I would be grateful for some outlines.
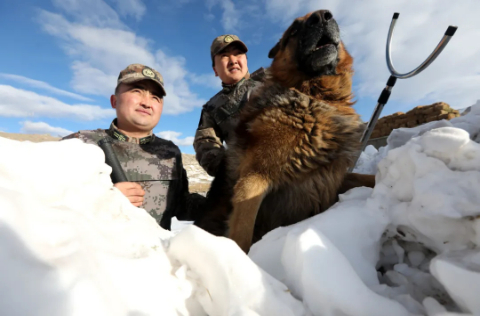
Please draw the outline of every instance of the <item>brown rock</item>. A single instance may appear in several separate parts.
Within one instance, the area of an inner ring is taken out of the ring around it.
[[[448,114],[443,114],[438,116],[439,119],[444,119],[449,120],[455,117],[456,117],[456,115],[452,113],[446,113]]]
[[[433,105],[435,109],[442,110],[446,110],[451,107],[446,103],[442,102],[437,102],[439,103],[434,103]]]

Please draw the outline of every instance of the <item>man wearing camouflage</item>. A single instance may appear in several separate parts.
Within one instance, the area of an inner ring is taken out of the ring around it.
[[[171,217],[175,216],[181,220],[194,220],[192,200],[198,200],[199,195],[190,196],[188,189],[188,180],[182,164],[180,149],[170,141],[159,138],[153,134],[153,128],[158,124],[163,108],[163,99],[166,95],[162,75],[152,68],[138,64],[132,64],[119,73],[115,94],[110,97],[111,106],[116,110],[117,117],[111,124],[109,129],[83,130],[65,137],[62,139],[79,138],[85,142],[97,145],[99,141],[106,138],[111,141],[112,148],[128,181],[114,184],[129,200],[134,205],[143,208],[152,215],[163,228],[170,229]]]
[[[194,147],[196,154],[196,159],[209,175],[214,176],[217,170],[224,153],[225,149],[223,145],[224,140],[228,147],[228,145],[232,138],[233,131],[238,123],[238,114],[240,109],[245,103],[251,90],[260,83],[251,79],[248,70],[246,53],[248,50],[245,44],[235,35],[222,35],[214,39],[211,48],[211,54],[212,64],[215,75],[221,79],[223,89],[208,101],[203,107],[199,124],[196,133],[194,141]]]

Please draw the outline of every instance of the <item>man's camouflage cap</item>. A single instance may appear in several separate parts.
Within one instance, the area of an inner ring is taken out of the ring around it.
[[[226,34],[227,35],[222,35],[215,38],[212,43],[211,48],[211,53],[212,63],[214,60],[214,56],[221,52],[223,50],[228,46],[234,43],[238,43],[242,49],[247,53],[248,49],[246,45],[240,40],[238,36],[234,35]]]
[[[122,83],[128,84],[139,81],[144,80],[151,80],[155,82],[159,85],[165,96],[166,96],[166,92],[164,86],[163,78],[161,74],[157,71],[147,66],[140,64],[130,64],[123,70],[119,74],[117,82],[117,86]]]

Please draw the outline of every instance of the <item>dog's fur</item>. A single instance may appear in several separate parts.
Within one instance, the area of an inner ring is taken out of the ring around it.
[[[268,71],[268,77],[262,86],[253,91],[248,102],[242,110],[239,124],[235,132],[235,141],[230,146],[207,195],[206,214],[195,224],[216,235],[226,235],[235,241],[247,253],[252,243],[272,229],[298,222],[326,210],[337,200],[339,194],[355,186],[374,186],[374,176],[346,174],[360,148],[360,141],[363,125],[359,116],[352,107],[352,66],[353,60],[340,40],[338,26],[329,11],[315,11],[295,20],[269,54],[273,61]]]

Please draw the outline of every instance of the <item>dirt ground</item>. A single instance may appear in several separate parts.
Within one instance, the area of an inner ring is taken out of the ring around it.
[[[61,138],[57,137],[54,137],[50,135],[46,134],[24,134],[10,133],[0,132],[0,137],[20,141],[40,142],[49,141],[57,141]]]

